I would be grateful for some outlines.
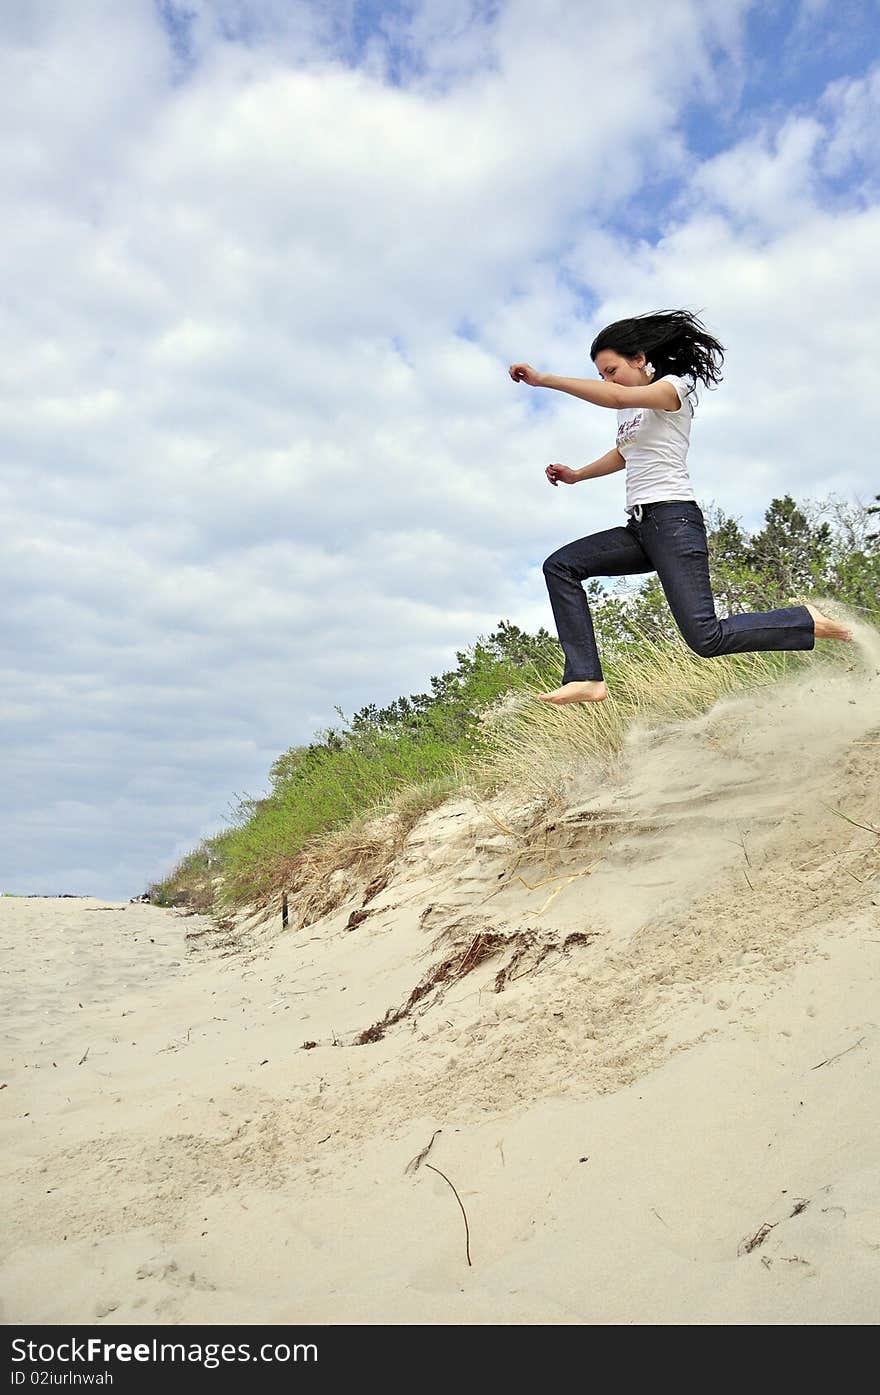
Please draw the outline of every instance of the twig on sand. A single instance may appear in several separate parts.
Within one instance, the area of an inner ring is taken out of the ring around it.
[[[436,1129],[429,1142],[418,1155],[411,1159],[404,1169],[404,1173],[415,1173],[427,1155],[431,1148],[435,1139],[442,1130]]]
[[[500,831],[509,836],[523,840],[524,835],[515,831],[497,817],[495,813],[487,806],[483,806],[484,812]]]
[[[751,861],[745,843],[745,838],[738,826],[739,840],[738,840],[743,852],[747,866],[751,867]]]
[[[880,838],[880,830],[870,825],[863,824],[858,821],[853,819],[842,811],[826,804],[822,801],[820,801],[826,809],[842,818],[853,826],[860,828],[873,834]]]
[[[590,873],[597,864],[593,863],[587,867],[573,874],[567,876],[564,882],[553,891],[539,910],[538,915],[543,914],[548,908],[554,899],[575,880]]]
[[[539,916],[544,914],[557,896],[570,885],[571,882],[576,879],[576,876],[583,874],[575,874],[577,875],[569,878],[562,884],[554,889],[548,897],[537,913]]]
[[[469,1248],[469,1231],[468,1222],[465,1210],[458,1193],[454,1185],[446,1175],[440,1170],[426,1163],[426,1167],[438,1173],[447,1183],[453,1191],[460,1207],[464,1220],[466,1235],[466,1253],[468,1265],[472,1267]]]
[[[543,914],[555,898],[574,881],[589,874],[598,863],[592,863],[586,867],[572,874],[556,874],[532,885],[518,873],[516,879],[520,881],[528,890],[533,891],[555,882],[560,883],[549,896],[537,913],[539,915]]]
[[[810,1069],[814,1070],[817,1069],[838,1059],[860,1045],[865,1040],[864,1036],[843,1051],[831,1057],[824,1060]]]
[[[90,1047],[87,1047],[83,1055],[77,1063],[79,1065],[84,1063],[89,1053]]]
[[[747,867],[751,868],[752,864],[746,846],[744,836],[738,826],[739,839],[724,838],[732,844],[740,847],[743,853]],[[743,874],[746,881],[752,891],[756,890],[747,872],[744,868]]]
[[[741,1242],[738,1248],[738,1254],[741,1255],[749,1253],[762,1244],[771,1231],[779,1223],[768,1223],[764,1222],[755,1233],[755,1234]]]
[[[595,863],[573,874],[562,873],[558,873],[543,879],[536,883],[530,883],[521,875],[517,875],[516,880],[519,880],[528,890],[533,891],[557,881],[567,884],[572,881],[588,873],[596,865]]]
[[[473,965],[469,963],[476,951],[482,947],[483,936],[483,932],[476,932],[461,961],[458,970],[458,977],[463,977]]]

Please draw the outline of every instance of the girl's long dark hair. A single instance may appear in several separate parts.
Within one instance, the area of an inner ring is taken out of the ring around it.
[[[654,366],[657,380],[669,373],[701,379],[708,388],[721,381],[720,368],[723,362],[724,347],[705,327],[695,315],[683,310],[646,314],[617,321],[605,327],[594,339],[590,351],[593,361],[602,349],[613,350],[625,358],[633,358],[641,351]]]

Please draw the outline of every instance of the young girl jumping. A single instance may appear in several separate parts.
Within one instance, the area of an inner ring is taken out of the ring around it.
[[[602,701],[607,695],[588,602],[581,582],[587,577],[631,575],[656,571],[678,627],[691,649],[702,657],[761,650],[810,650],[818,638],[852,640],[850,631],[806,604],[718,620],[711,590],[704,518],[695,498],[686,463],[698,378],[707,386],[720,381],[724,349],[693,314],[680,310],[626,318],[605,327],[593,341],[590,353],[602,381],[543,375],[526,363],[514,363],[509,370],[512,381],[561,391],[617,412],[617,444],[607,454],[578,470],[551,463],[544,472],[553,486],[607,475],[627,468],[626,525],[589,535],[560,548],[546,560],[543,567],[565,663],[562,686],[540,698],[553,703]]]

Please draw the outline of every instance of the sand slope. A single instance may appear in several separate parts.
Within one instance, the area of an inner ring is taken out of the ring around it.
[[[716,708],[707,718],[635,734],[618,772],[604,781],[574,773],[565,807],[536,834],[533,807],[452,800],[419,822],[385,887],[365,901],[363,884],[323,920],[281,936],[280,920],[240,925],[235,949],[203,931],[210,923],[141,905],[0,899],[4,976],[2,1115],[6,1228],[1,1275],[4,1322],[721,1323],[874,1323],[880,1302],[880,1146],[876,1119],[880,912],[880,664],[875,638],[866,636],[849,672],[760,691]],[[427,990],[370,1044],[356,1038],[403,1006],[419,983]]]

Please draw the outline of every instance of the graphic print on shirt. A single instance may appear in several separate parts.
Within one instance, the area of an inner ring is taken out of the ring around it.
[[[627,445],[633,441],[643,421],[644,415],[644,409],[638,409],[633,416],[623,421],[618,425],[616,443],[618,449],[623,445]]]

